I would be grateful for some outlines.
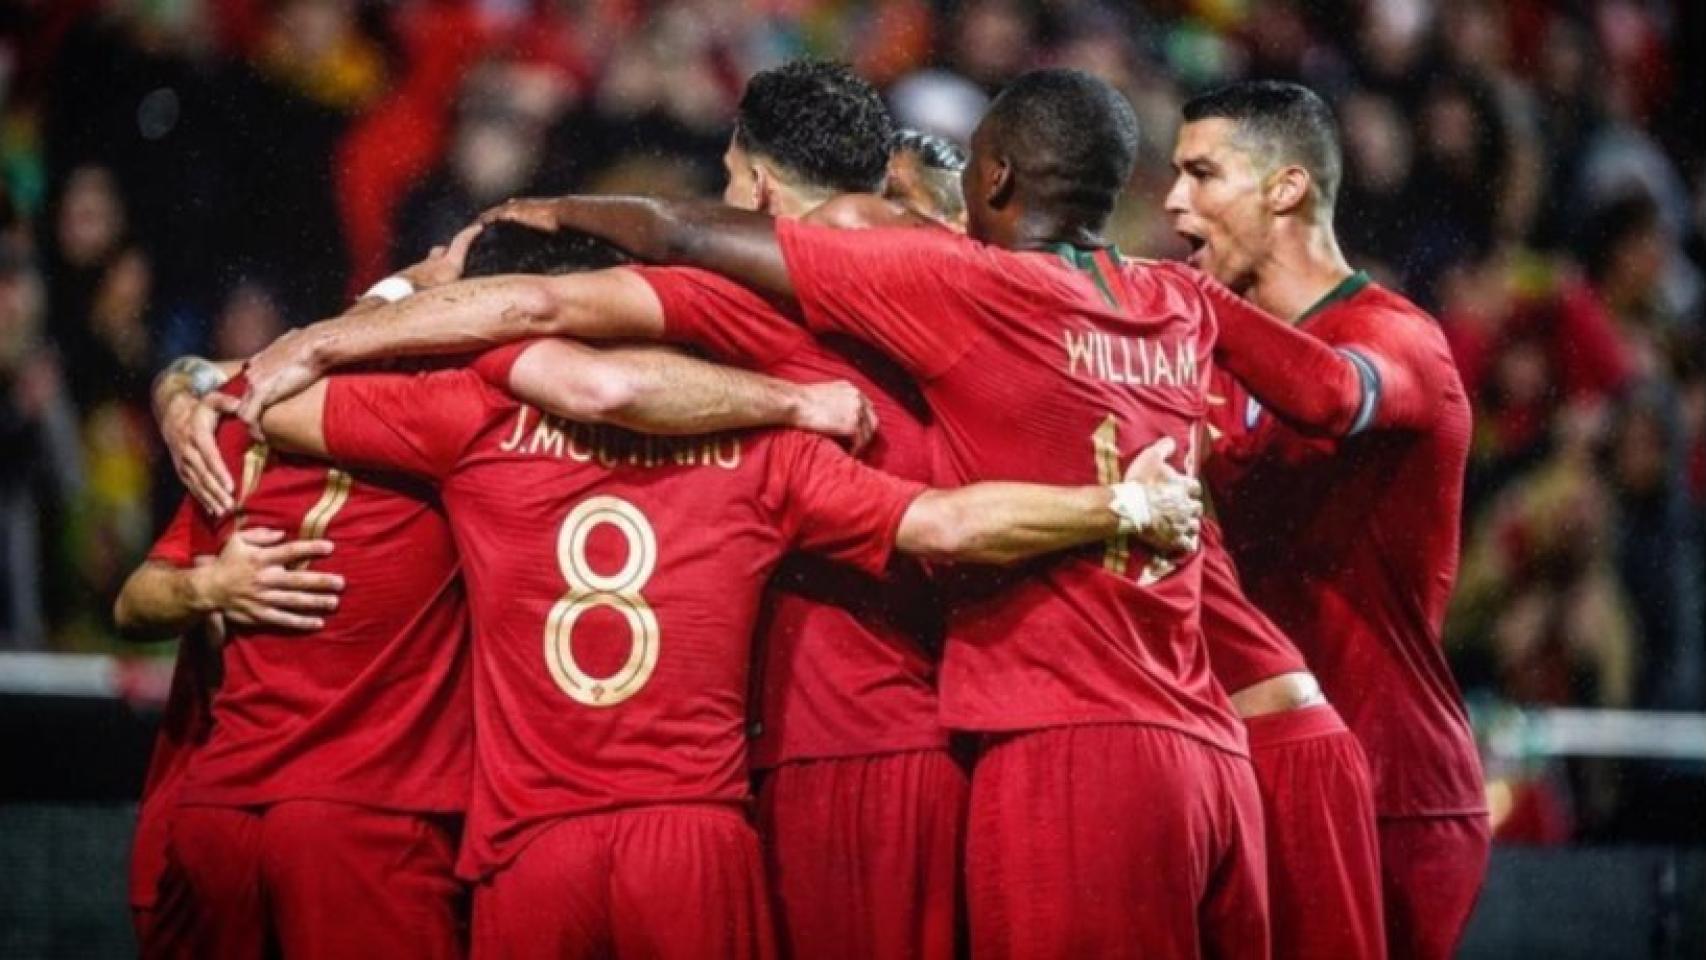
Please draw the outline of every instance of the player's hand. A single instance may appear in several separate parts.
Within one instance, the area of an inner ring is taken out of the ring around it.
[[[1134,535],[1158,554],[1171,556],[1190,553],[1198,548],[1203,510],[1200,481],[1174,469],[1166,460],[1177,448],[1172,438],[1162,438],[1139,453],[1125,473],[1124,480],[1130,489],[1141,493],[1142,506],[1137,511]]]
[[[220,415],[235,413],[237,399],[221,393],[213,393],[199,400],[186,390],[165,398],[160,414],[160,429],[176,474],[189,494],[212,516],[219,517],[234,508],[234,484],[216,443],[215,433]]]
[[[211,564],[197,569],[204,579],[203,597],[205,604],[223,614],[230,623],[252,626],[265,626],[306,631],[323,627],[325,616],[337,608],[344,581],[339,575],[292,568],[333,552],[330,540],[286,540],[283,532],[264,528],[252,528],[234,533]]]
[[[429,289],[458,281],[461,277],[465,266],[468,250],[483,228],[483,224],[477,223],[464,228],[456,234],[448,245],[435,246],[424,259],[400,271],[396,275],[408,281],[417,291]]]
[[[305,390],[324,374],[315,357],[315,328],[290,330],[253,357],[245,368],[249,387],[237,410],[237,415],[248,425],[252,437],[258,442],[264,442],[265,437],[259,426],[261,417],[266,409]]]
[[[801,385],[802,403],[793,426],[845,441],[851,453],[858,455],[875,436],[878,425],[876,412],[869,399],[855,386],[847,380]]]
[[[477,223],[483,225],[499,221],[516,222],[547,233],[555,233],[559,228],[555,199],[550,198],[514,198],[484,212]]]

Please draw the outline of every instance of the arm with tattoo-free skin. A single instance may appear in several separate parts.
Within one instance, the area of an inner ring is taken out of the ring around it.
[[[321,628],[324,614],[335,611],[344,583],[338,575],[294,568],[299,564],[330,555],[334,546],[327,540],[288,540],[281,531],[255,527],[233,533],[216,557],[188,568],[157,560],[144,561],[127,579],[114,603],[113,618],[120,635],[131,641],[158,641],[178,636],[202,619],[218,613],[234,624],[260,624],[305,631]]]

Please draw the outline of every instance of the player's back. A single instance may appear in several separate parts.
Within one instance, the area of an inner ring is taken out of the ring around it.
[[[1369,750],[1382,815],[1471,812],[1484,807],[1474,749],[1459,694],[1440,645],[1445,610],[1456,576],[1463,481],[1471,429],[1470,405],[1438,325],[1407,300],[1373,284],[1309,316],[1302,328],[1328,343],[1353,351],[1364,344],[1405,357],[1430,392],[1430,420],[1425,428],[1376,430],[1346,438],[1308,437],[1278,421],[1229,378],[1217,379],[1217,392],[1228,400],[1214,415],[1224,436],[1206,474],[1249,597],[1296,640],[1330,698]]]
[[[467,668],[467,616],[454,545],[446,519],[427,486],[400,476],[342,469],[250,444],[243,423],[228,419],[217,431],[218,446],[239,486],[237,509],[217,523],[198,513],[196,553],[212,553],[241,527],[270,527],[304,539],[329,538],[335,549],[313,569],[343,576],[346,586],[323,628],[310,632],[232,625],[223,653],[223,682],[213,704],[213,733],[192,763],[182,794],[184,802],[242,806],[308,797],[425,812],[458,812],[466,806],[472,773],[471,694]]]
[[[935,481],[1014,480],[1059,484],[1116,481],[1139,450],[1165,436],[1179,445],[1175,463],[1188,466],[1194,429],[1201,418],[1214,335],[1213,310],[1196,273],[1174,265],[1118,260],[1114,253],[1071,248],[1014,252],[935,230],[834,231],[783,221],[776,230],[808,326],[865,338],[901,363],[917,378],[934,414]],[[1160,563],[1123,536],[1104,545],[1036,562],[1014,572],[967,571],[953,579],[949,639],[941,686],[944,717],[951,726],[992,731],[1086,722],[1126,721],[1162,725],[1238,751],[1244,740],[1229,705],[1210,675],[1194,617],[1200,594],[1200,565],[1194,556],[1173,567]]]
[[[936,663],[942,628],[934,594],[917,562],[897,556],[880,578],[803,552],[787,556],[773,579],[762,622],[753,764],[762,769],[789,761],[929,748],[945,744],[936,698]],[[634,268],[659,298],[666,324],[665,339],[705,350],[716,359],[796,382],[811,383],[845,379],[859,387],[873,405],[881,428],[860,459],[887,473],[922,482],[931,477],[927,405],[907,373],[867,345],[847,337],[815,337],[763,297],[719,275],[688,268]]]
[[[547,417],[492,387],[475,371],[458,369],[426,376],[334,379],[327,403],[327,441],[334,454],[364,461],[384,456],[437,478],[462,554],[474,614],[479,767],[464,861],[465,872],[481,876],[512,858],[540,826],[560,817],[651,803],[742,803],[748,798],[745,729],[752,639],[765,583],[785,552],[802,546],[869,569],[882,569],[895,525],[917,487],[899,483],[875,489],[859,481],[857,464],[825,440],[790,431],[663,439]],[[507,364],[486,372],[507,383]]]

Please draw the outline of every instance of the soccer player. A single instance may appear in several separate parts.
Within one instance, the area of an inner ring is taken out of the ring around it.
[[[945,230],[840,231],[709,205],[626,198],[571,198],[513,203],[497,213],[545,228],[587,229],[651,260],[692,261],[799,304],[809,327],[863,338],[894,358],[919,382],[936,424],[934,478],[944,484],[1000,477],[1058,483],[1117,478],[1129,453],[1167,436],[1187,455],[1204,410],[1215,295],[1196,272],[1168,264],[1118,263],[1099,234],[1135,160],[1136,122],[1128,102],[1102,82],[1072,71],[1038,71],[1010,84],[978,127],[964,181],[970,240]],[[1268,937],[1259,802],[1241,727],[1209,669],[1196,618],[1201,572],[1197,558],[1165,559],[1119,537],[1005,574],[958,573],[940,696],[948,724],[988,734],[973,777],[968,865],[973,952],[980,956],[1266,956]],[[410,348],[427,312],[448,327],[484,316],[541,332],[588,331],[592,301],[560,288],[476,283],[373,322],[320,331],[266,361],[247,403],[249,413],[299,387],[331,359],[360,355],[367,337]],[[628,279],[605,277],[606,295],[619,296]]]
[[[114,603],[114,625],[125,639],[144,642],[180,637],[171,686],[150,759],[139,808],[131,858],[130,903],[141,957],[176,957],[192,951],[193,915],[187,892],[166,870],[166,849],[182,774],[193,751],[206,740],[210,723],[209,706],[218,676],[217,634],[223,621],[314,625],[318,614],[335,600],[338,585],[321,574],[290,569],[329,553],[332,545],[327,540],[282,542],[283,532],[255,527],[230,540],[217,556],[197,564],[191,552],[191,501],[186,497],[141,564],[127,579]]]
[[[1297,647],[1245,597],[1217,524],[1204,522],[1202,628],[1214,671],[1244,722],[1262,801],[1268,864],[1268,888],[1273,956],[1280,958],[1384,958],[1385,954],[1378,842],[1371,777],[1363,751],[1333,706],[1327,702]]]
[[[549,370],[559,397],[577,390],[576,346],[556,340],[523,343],[484,355],[474,367],[416,375],[339,375],[268,411],[262,424],[274,442],[339,461],[400,470],[437,482],[459,542],[474,615],[480,764],[462,864],[476,878],[475,952],[502,955],[764,956],[769,952],[757,843],[739,810],[746,797],[744,728],[748,654],[764,582],[789,547],[811,548],[876,573],[892,548],[942,559],[1000,563],[1117,534],[1110,484],[1062,488],[990,483],[937,492],[863,466],[822,440],[797,433],[730,433],[670,440],[559,420],[519,404],[491,383],[513,386],[525,370]]]
[[[1374,776],[1389,949],[1395,957],[1450,957],[1474,906],[1488,858],[1489,833],[1480,767],[1469,725],[1439,642],[1443,617],[1456,572],[1462,487],[1470,432],[1470,407],[1438,325],[1413,304],[1348,267],[1331,228],[1341,162],[1333,117],[1317,95],[1295,84],[1262,82],[1235,85],[1188,102],[1173,160],[1180,174],[1166,203],[1177,229],[1194,246],[1191,261],[1290,326],[1254,312],[1224,311],[1217,354],[1229,378],[1215,387],[1227,402],[1213,411],[1221,437],[1206,475],[1249,597],[1292,637],[1366,751]]]

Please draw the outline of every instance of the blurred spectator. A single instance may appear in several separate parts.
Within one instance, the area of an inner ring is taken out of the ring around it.
[[[244,360],[258,352],[287,329],[286,317],[276,295],[268,284],[248,279],[238,283],[229,294],[214,326],[211,355],[216,359]]]
[[[1647,709],[1706,710],[1706,623],[1703,619],[1703,579],[1699,511],[1690,503],[1684,480],[1685,461],[1676,400],[1670,389],[1654,383],[1631,394],[1610,426],[1607,457],[1616,513],[1613,553],[1622,583],[1630,598],[1637,630],[1645,642],[1634,698]]]
[[[44,289],[18,237],[10,236],[0,242],[0,450],[6,451],[0,458],[0,648],[42,649],[50,637],[44,601],[49,588],[45,574],[59,572],[57,563],[51,563],[44,539],[52,535],[67,503],[81,492],[83,477],[75,414],[63,385],[58,362],[42,338]]]
[[[153,284],[148,259],[130,237],[124,205],[112,175],[102,167],[84,166],[72,172],[59,199],[49,271],[50,334],[70,366],[72,394],[85,411],[102,402],[116,400],[135,402],[144,399],[152,363],[149,331],[144,321]]]
[[[393,233],[392,268],[415,262],[432,246],[444,242],[486,208],[524,192],[540,171],[546,130],[562,108],[565,94],[555,74],[515,64],[489,64],[472,74],[465,85],[444,163],[402,201]]]

